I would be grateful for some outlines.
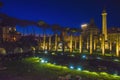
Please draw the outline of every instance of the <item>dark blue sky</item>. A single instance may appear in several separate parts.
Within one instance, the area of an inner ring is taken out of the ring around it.
[[[15,17],[20,19],[31,20],[36,21],[43,20],[49,24],[60,24],[62,26],[79,27],[80,27],[81,24],[85,23],[89,23],[90,19],[93,18],[94,18],[96,25],[101,28],[101,13],[105,5],[108,15],[107,17],[108,21],[108,27],[115,26],[120,26],[120,0],[1,0],[4,4],[2,8],[1,7],[1,12],[9,15],[10,16]]]

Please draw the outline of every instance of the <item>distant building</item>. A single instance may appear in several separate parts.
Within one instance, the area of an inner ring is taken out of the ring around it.
[[[98,36],[100,32],[99,28],[97,27],[94,21],[94,19],[91,19],[89,24],[86,25],[84,29],[82,26],[82,32],[81,33],[83,37],[84,41],[85,40],[87,36],[88,38],[90,33],[91,33],[95,36]]]
[[[19,40],[21,37],[21,33],[20,33],[16,31],[16,27],[14,26],[8,26],[2,25],[2,21],[0,24],[0,39],[4,41],[8,41],[13,42]]]

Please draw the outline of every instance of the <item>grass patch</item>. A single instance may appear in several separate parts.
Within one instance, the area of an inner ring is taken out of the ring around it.
[[[11,77],[9,78],[18,77],[23,78],[19,80],[39,80],[37,79],[42,80],[58,80],[56,79],[60,76],[65,76],[69,74],[72,75],[73,78],[77,75],[81,76],[83,80],[120,80],[120,76],[112,75],[108,74],[104,72],[99,73],[95,72],[90,72],[86,70],[80,71],[76,70],[72,70],[64,66],[56,65],[49,63],[42,63],[40,62],[40,58],[30,57],[32,58],[26,58],[20,61],[14,61],[6,62],[6,66],[9,68],[7,70],[3,71],[0,72],[0,77],[4,77],[2,76],[7,75]]]

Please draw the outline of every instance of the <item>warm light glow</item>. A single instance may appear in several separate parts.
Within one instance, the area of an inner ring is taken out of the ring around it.
[[[86,24],[82,24],[81,27],[83,30],[87,28],[88,25]]]
[[[109,46],[108,42],[105,42],[105,49],[109,49],[110,46]]]
[[[90,36],[90,54],[94,53],[93,52],[93,37],[92,39],[93,35],[91,31]]]
[[[55,34],[55,51],[57,51],[57,50],[58,45],[57,47],[58,42],[58,36],[59,35]]]
[[[51,50],[51,36],[49,36],[49,50]]]
[[[116,45],[116,55],[118,58],[119,54],[119,36],[117,34]]]
[[[73,38],[71,34],[70,36],[70,52],[72,52],[72,49],[73,45],[72,47],[73,42],[72,44],[73,39],[72,41]]]
[[[82,35],[80,35],[79,38],[79,52],[82,53]]]
[[[104,12],[102,14],[102,34],[104,34],[105,38],[106,41],[107,39],[107,14],[108,13]]]
[[[43,38],[43,50],[47,49],[46,48],[46,43],[45,45],[46,41],[46,35],[44,33]]]
[[[13,37],[13,40],[16,41],[16,37]]]
[[[102,43],[101,43],[102,55],[106,54],[105,53],[105,38],[103,34],[102,36]]]

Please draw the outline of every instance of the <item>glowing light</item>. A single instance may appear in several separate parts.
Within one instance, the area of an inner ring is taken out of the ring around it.
[[[41,60],[41,63],[44,63],[45,61],[46,60]]]
[[[35,47],[31,47],[31,50],[34,51],[35,51]]]
[[[58,46],[61,50],[62,49],[63,43],[59,43]]]
[[[52,64],[57,64],[55,62]]]
[[[109,45],[108,42],[105,42],[105,49],[109,49]]]
[[[85,59],[86,59],[86,55],[82,55],[82,58]]]
[[[49,51],[44,51],[45,54],[49,53],[47,52]]]
[[[78,67],[77,70],[81,71],[83,69],[80,67]]]
[[[46,64],[48,61],[45,61]]]
[[[119,60],[118,59],[114,59],[114,61],[118,62]]]
[[[115,72],[114,76],[118,76],[117,72],[116,74]]]
[[[53,53],[50,54],[55,55],[54,51]]]
[[[81,27],[83,30],[87,28],[88,25],[86,24],[82,24]]]
[[[47,63],[48,61],[44,59],[41,59],[41,63]]]
[[[70,66],[70,69],[74,69],[74,67],[72,66]]]
[[[71,56],[74,57],[76,56],[72,54]]]
[[[13,37],[13,40],[16,41],[16,37]]]
[[[113,73],[114,76],[118,76],[118,72],[116,70],[114,74]]]
[[[97,57],[98,61],[99,60],[103,59],[101,57]]]

